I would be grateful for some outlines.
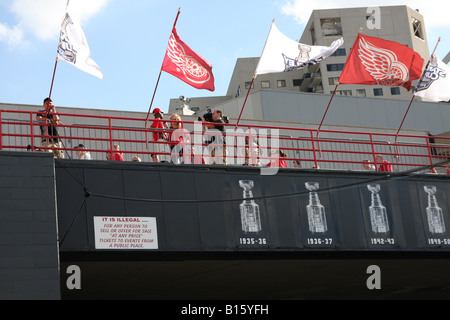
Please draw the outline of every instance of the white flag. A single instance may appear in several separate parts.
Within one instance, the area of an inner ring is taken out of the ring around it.
[[[420,97],[435,101],[450,101],[450,67],[445,64],[434,54],[433,54],[429,63],[425,71],[416,88],[415,95]]]
[[[344,42],[343,38],[334,41],[330,47],[320,46],[312,46],[300,43],[291,39],[280,32],[273,22],[272,26],[256,70],[255,75],[279,72],[285,72],[300,69],[318,63],[333,54]]]
[[[84,33],[78,22],[71,18],[67,11],[61,26],[59,47],[57,55],[58,59],[62,59],[73,65],[83,71],[93,75],[103,80],[104,78],[103,73],[96,63],[90,58],[90,50]]]

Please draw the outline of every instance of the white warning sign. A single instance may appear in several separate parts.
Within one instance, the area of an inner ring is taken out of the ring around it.
[[[108,249],[112,250],[117,249],[139,250],[146,249],[158,249],[158,243],[156,218],[152,217],[94,217],[95,245],[95,249]]]

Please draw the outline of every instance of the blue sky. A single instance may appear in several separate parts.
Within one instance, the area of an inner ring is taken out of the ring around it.
[[[430,49],[432,51],[440,35],[441,41],[436,52],[442,60],[450,50],[450,20],[447,16],[450,11],[450,4],[447,0],[409,1],[389,1],[309,0],[232,0],[224,1],[200,0],[71,0],[69,5],[75,16],[79,18],[91,51],[91,57],[103,71],[105,79],[101,80],[76,68],[64,61],[58,61],[52,95],[52,99],[57,106],[148,112],[173,24],[179,7],[181,11],[177,25],[177,30],[182,40],[212,64],[216,90],[212,92],[193,88],[171,75],[163,71],[152,108],[158,107],[167,112],[170,99],[181,96],[190,97],[225,96],[237,58],[260,56],[273,19],[275,18],[277,27],[290,38],[298,40],[313,9],[398,5],[406,4],[424,15]],[[66,0],[0,0],[0,103],[28,104],[41,105],[44,98],[49,94],[56,57],[60,26],[65,10]]]

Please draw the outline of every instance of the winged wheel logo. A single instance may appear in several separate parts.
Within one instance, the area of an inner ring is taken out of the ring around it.
[[[205,83],[209,81],[211,77],[210,73],[200,64],[192,57],[186,55],[183,46],[177,42],[173,34],[172,34],[169,40],[168,50],[167,54],[170,59],[185,76],[189,80],[194,83],[200,84]]]
[[[387,49],[377,47],[361,38],[359,42],[359,51],[358,49],[359,57],[366,70],[378,84],[386,86],[401,86],[409,80],[409,71],[405,64],[399,61],[396,54],[392,51]]]

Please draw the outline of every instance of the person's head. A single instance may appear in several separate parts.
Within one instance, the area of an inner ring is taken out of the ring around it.
[[[114,144],[113,146],[115,150],[119,151],[120,150],[120,146],[118,144]]]
[[[76,148],[76,154],[80,157],[85,153],[86,153],[85,149],[86,149],[84,145],[82,144],[80,144],[74,147],[75,150]]]
[[[364,168],[368,170],[369,170],[370,166],[370,161],[368,159],[364,159],[362,162]]]
[[[383,162],[383,158],[381,154],[377,154],[375,157],[375,162],[377,163],[381,163]]]
[[[141,162],[142,161],[138,156],[134,156],[132,159],[133,162]]]
[[[157,118],[161,118],[162,120],[164,113],[160,108],[159,108],[155,108],[153,111],[154,117]]]
[[[170,123],[172,129],[181,129],[182,127],[181,118],[178,114],[174,114],[170,117],[170,121],[171,120],[175,121]],[[176,121],[178,122],[175,122]]]
[[[221,118],[222,118],[222,111],[220,110],[214,110],[213,115],[212,113],[212,118],[213,120],[217,120]]]
[[[53,102],[50,98],[46,97],[48,98],[45,98],[43,102],[43,106],[45,107],[46,111],[48,111],[54,107]]]

